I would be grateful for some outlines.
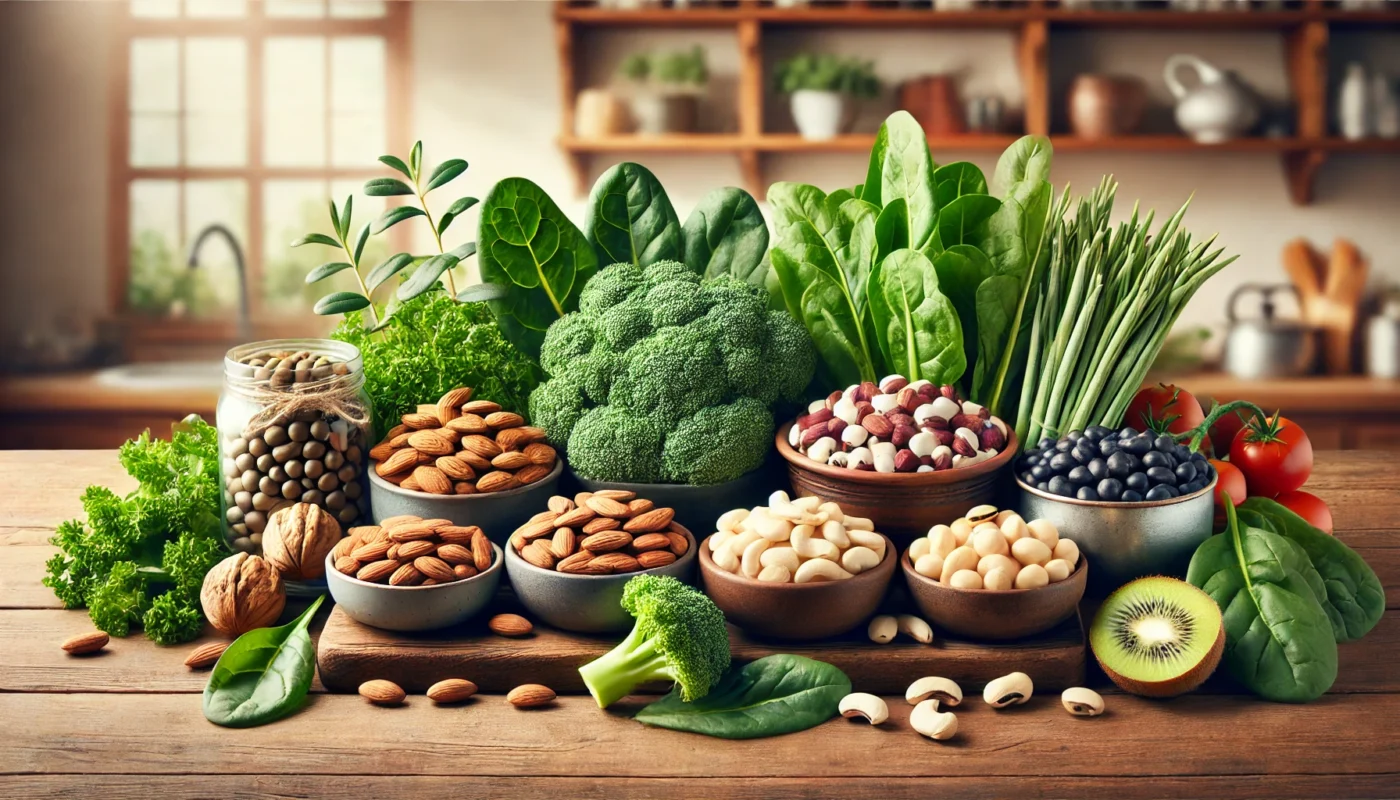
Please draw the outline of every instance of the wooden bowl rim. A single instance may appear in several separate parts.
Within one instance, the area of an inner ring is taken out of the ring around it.
[[[556,458],[556,464],[549,474],[537,481],[512,489],[497,492],[477,493],[467,495],[449,494],[435,494],[427,492],[403,489],[399,486],[379,476],[373,467],[377,462],[370,462],[371,466],[366,471],[370,481],[380,489],[395,494],[419,500],[427,500],[447,502],[451,501],[469,504],[473,501],[519,496],[536,489],[561,476],[564,467],[563,458]]]
[[[333,553],[327,555],[326,567],[328,576],[333,572],[340,578],[351,584],[376,589],[390,590],[398,592],[409,591],[429,591],[454,588],[460,589],[467,585],[504,568],[505,553],[501,545],[491,542],[495,556],[491,566],[475,575],[465,579],[428,586],[417,585],[411,586],[399,586],[363,581],[352,575],[347,575],[336,570],[334,564],[335,557]]]
[[[616,573],[604,575],[590,575],[574,573],[564,573],[557,570],[540,568],[524,559],[508,541],[503,549],[506,551],[505,558],[539,573],[570,580],[604,580],[629,579],[635,576],[648,574],[660,569],[685,563],[695,558],[698,548],[695,535],[687,528],[674,521],[670,524],[682,530],[690,543],[690,549],[670,564],[626,573]]]
[[[901,556],[901,566],[907,579],[920,581],[936,590],[967,595],[1003,597],[1027,594],[1082,580],[1081,576],[1087,573],[1087,557],[1081,552],[1075,569],[1065,580],[1030,589],[991,590],[987,589],[966,589],[944,585],[940,582],[915,571],[907,548]]]
[[[711,574],[719,575],[735,585],[787,591],[798,591],[836,585],[847,586],[859,581],[874,581],[886,563],[893,559],[896,549],[891,539],[886,534],[880,534],[886,543],[885,557],[874,567],[848,579],[833,581],[816,581],[799,584],[791,581],[784,583],[765,582],[739,574],[731,573],[721,569],[713,562],[711,553],[704,543],[717,534],[710,534],[700,544],[700,560],[702,572],[707,576]],[[893,568],[888,569],[889,577],[893,577]]]
[[[1014,458],[1019,448],[1019,442],[1014,431],[1007,427],[1008,445],[994,457],[966,468],[920,473],[883,473],[834,467],[818,462],[795,450],[788,442],[788,432],[796,421],[783,425],[775,436],[777,450],[791,467],[823,476],[830,479],[856,485],[878,485],[912,487],[953,485],[965,482],[970,479],[998,471]]]

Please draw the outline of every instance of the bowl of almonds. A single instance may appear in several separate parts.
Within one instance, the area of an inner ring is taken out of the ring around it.
[[[447,519],[403,515],[383,519],[379,524],[353,528],[326,557],[326,579],[332,599],[354,620],[376,628],[400,631],[432,630],[461,623],[484,609],[494,597],[500,582],[502,559],[501,547],[492,544],[479,526],[460,526]]]
[[[408,515],[451,520],[458,525],[477,525],[502,544],[508,531],[520,525],[556,487],[563,465],[554,448],[545,442],[543,429],[527,425],[521,416],[487,400],[473,400],[471,387],[459,387],[444,394],[435,404],[422,404],[416,412],[406,414],[369,453],[372,463],[368,471],[374,519]]]
[[[657,506],[652,501],[623,490],[606,490],[595,493],[584,491],[571,498],[556,496],[549,499],[548,508],[532,517],[512,533],[505,549],[506,571],[519,601],[536,617],[555,628],[588,633],[627,631],[636,621],[620,606],[624,586],[633,576],[644,573],[668,575],[690,583],[693,576],[697,548],[693,534],[675,521],[674,508]]]

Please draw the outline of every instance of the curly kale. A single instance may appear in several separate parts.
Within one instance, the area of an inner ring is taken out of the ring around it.
[[[782,312],[769,312],[762,291],[729,276],[706,281],[680,262],[663,261],[641,268],[626,263],[612,265],[595,274],[580,293],[580,310],[556,321],[547,332],[540,359],[549,378],[530,395],[531,420],[545,430],[551,443],[566,447],[572,468],[583,477],[599,480],[646,482],[665,481],[699,485],[726,482],[760,466],[771,445],[774,404],[800,401],[815,371],[816,356],[805,328]]]

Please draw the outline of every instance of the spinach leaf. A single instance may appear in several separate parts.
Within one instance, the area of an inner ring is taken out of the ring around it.
[[[932,260],[938,276],[940,290],[948,297],[957,312],[961,327],[966,366],[975,368],[978,362],[979,338],[977,304],[977,287],[992,274],[990,262],[978,248],[966,245],[957,245],[946,250]]]
[[[890,254],[881,261],[872,276],[869,290],[871,315],[887,368],[912,380],[925,379],[937,385],[953,383],[960,379],[966,367],[962,332],[953,303],[939,289],[939,280],[933,264],[919,251],[904,249]]]
[[[1000,354],[1011,338],[1009,334],[1013,328],[1021,284],[1017,279],[1006,275],[993,275],[982,282],[977,289],[975,302],[977,323],[977,342],[979,357],[975,363],[970,384],[975,397],[987,397],[998,366]]]
[[[1385,597],[1383,588],[1375,573],[1358,554],[1338,539],[1319,530],[1289,509],[1271,499],[1251,497],[1236,508],[1240,520],[1248,525],[1269,530],[1291,540],[1302,548],[1319,574],[1324,587],[1324,594],[1319,596],[1333,626],[1336,640],[1340,642],[1359,639],[1372,629],[1385,612]]]
[[[977,166],[969,162],[955,162],[938,168],[934,171],[935,195],[940,210],[959,197],[972,194],[983,195],[988,194],[988,187],[983,173]]]
[[[876,232],[878,247],[878,255],[881,259],[896,250],[910,248],[910,241],[905,200],[896,198],[882,208],[876,220]]]
[[[682,228],[664,188],[651,172],[639,164],[624,162],[614,166],[601,175],[593,188],[584,227],[588,241],[596,250],[599,262],[605,266],[613,263],[628,262],[638,266],[646,266],[661,260],[683,260]]]
[[[1027,135],[1020,138],[1001,154],[994,172],[993,185],[1005,196],[1011,194],[1011,188],[1015,183],[1048,181],[1053,153],[1053,148],[1049,138],[1042,136]]]
[[[938,239],[943,249],[960,244],[977,244],[974,232],[1002,206],[1002,202],[996,198],[986,195],[969,194],[956,198],[940,210],[937,221],[938,229]]]
[[[1306,702],[1321,696],[1334,682],[1337,671],[1337,647],[1330,622],[1305,572],[1313,568],[1304,550],[1292,541],[1274,532],[1241,524],[1231,503],[1225,502],[1228,521],[1226,532],[1212,537],[1199,547],[1188,566],[1187,580],[1210,595],[1222,609],[1227,641],[1223,660],[1229,672],[1244,685],[1266,699],[1283,702]]]
[[[733,669],[704,697],[690,704],[682,701],[677,690],[643,708],[635,718],[646,725],[696,733],[727,739],[749,739],[780,735],[808,729],[837,716],[840,699],[851,692],[852,684],[841,670],[826,663],[795,655],[780,654],[758,659],[738,669]]]
[[[934,163],[928,149],[928,142],[924,131],[909,113],[901,110],[890,115],[882,125],[880,133],[887,141],[881,168],[881,197],[884,207],[888,208],[896,198],[904,201],[905,223],[903,227],[908,233],[909,246],[915,249],[922,249],[933,234],[939,210],[935,193]]]
[[[877,207],[882,207],[888,204],[890,198],[881,196],[882,189],[884,162],[889,146],[889,133],[886,126],[882,125],[877,134],[872,147],[868,163],[865,181],[860,185],[858,195],[861,199]]]
[[[825,271],[813,268],[811,264],[793,261],[784,249],[774,248],[770,253],[774,269],[782,285],[785,297],[796,297],[793,307],[798,311],[795,317],[806,327],[830,379],[843,386],[877,378],[861,316],[856,311],[845,286]]]
[[[507,297],[490,303],[504,336],[523,352],[537,359],[546,328],[556,319],[577,308],[577,296],[588,279],[598,270],[597,255],[578,229],[539,186],[524,178],[508,178],[496,184],[482,203],[478,238],[478,263],[482,279],[508,288]]]
[[[299,708],[310,688],[315,672],[315,650],[308,632],[311,621],[324,599],[323,594],[292,622],[279,627],[255,629],[238,637],[220,657],[213,670],[203,696],[203,713],[210,722],[227,727],[253,727],[281,719]]]
[[[757,204],[747,192],[733,187],[722,187],[707,194],[691,213],[683,228],[684,262],[705,278],[729,275],[753,283],[754,274],[762,265],[770,241],[767,225]]]

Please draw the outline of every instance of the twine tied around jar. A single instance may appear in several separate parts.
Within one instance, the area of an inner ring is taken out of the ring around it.
[[[333,415],[359,429],[367,430],[370,422],[369,409],[359,396],[362,379],[352,373],[344,375],[334,374],[323,379],[293,383],[284,387],[275,387],[266,379],[258,380],[250,375],[246,377],[226,376],[226,385],[247,399],[260,406],[260,410],[248,421],[244,433],[245,437],[255,436],[269,426],[288,423],[301,412],[312,410],[322,414]]]

